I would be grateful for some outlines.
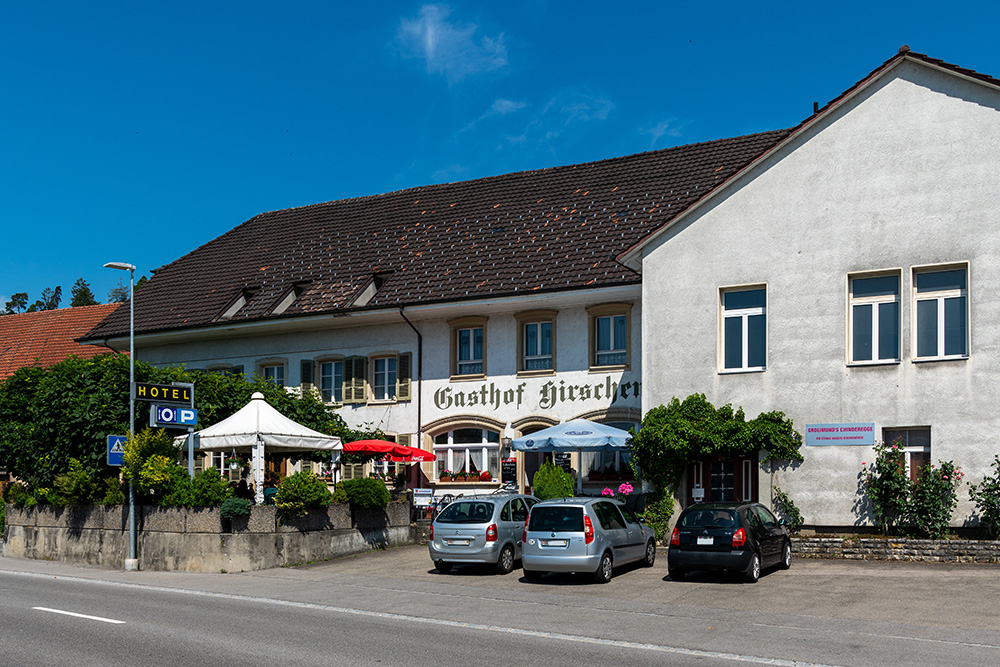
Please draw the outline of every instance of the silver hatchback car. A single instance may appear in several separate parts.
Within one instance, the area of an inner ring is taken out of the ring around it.
[[[521,558],[522,546],[521,541],[524,525],[532,506],[539,502],[534,496],[516,494],[459,498],[448,505],[433,521],[428,546],[430,556],[437,570],[442,573],[448,573],[456,563],[494,564],[498,573],[506,574],[513,570],[516,561]]]
[[[642,523],[635,514],[619,501],[603,497],[593,498],[570,498],[544,501],[533,507],[525,527],[522,563],[525,579],[536,580],[547,572],[593,573],[595,581],[602,583],[610,582],[614,567],[639,560],[644,566],[653,567],[656,555],[656,543],[652,529]]]

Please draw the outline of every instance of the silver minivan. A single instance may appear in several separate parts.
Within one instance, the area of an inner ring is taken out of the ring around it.
[[[539,502],[534,496],[519,494],[471,497],[460,497],[443,509],[433,521],[428,546],[430,556],[437,570],[442,573],[448,573],[456,563],[494,564],[498,573],[507,574],[514,568],[515,563],[522,555],[521,539],[526,519],[532,506]]]
[[[605,583],[611,580],[614,567],[637,561],[648,567],[653,566],[656,555],[656,543],[652,529],[642,523],[638,517],[621,502],[605,497],[591,498],[571,498],[548,500],[534,506],[525,527],[522,563],[525,579],[535,580],[548,572],[592,573],[596,582]]]

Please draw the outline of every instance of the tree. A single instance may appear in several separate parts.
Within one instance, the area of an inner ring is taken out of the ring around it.
[[[14,293],[12,296],[10,301],[6,302],[5,307],[5,314],[12,314],[24,312],[27,306],[28,298],[27,293]]]
[[[108,292],[108,303],[123,303],[128,301],[129,297],[129,284],[124,281],[124,279],[119,279],[119,284]],[[134,288],[136,292],[149,281],[146,276],[141,276],[136,282]]]
[[[632,464],[637,467],[643,478],[652,482],[662,489],[675,489],[682,478],[687,465],[715,455],[751,454],[761,450],[767,450],[766,460],[803,461],[799,449],[802,439],[782,412],[763,413],[753,420],[747,421],[741,407],[734,411],[729,403],[717,409],[701,394],[693,394],[682,402],[674,397],[666,408],[662,405],[649,411],[643,419],[641,427],[629,441]]]
[[[42,293],[41,298],[29,307],[26,312],[33,312],[53,310],[58,309],[61,299],[62,294],[61,285],[54,288],[45,288]]]
[[[75,282],[71,292],[72,298],[70,306],[75,307],[97,305],[98,303],[88,283],[81,277]]]

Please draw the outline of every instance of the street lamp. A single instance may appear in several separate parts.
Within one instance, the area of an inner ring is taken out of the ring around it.
[[[106,268],[128,271],[130,275],[130,290],[129,294],[130,314],[129,343],[129,414],[128,437],[132,438],[135,420],[134,391],[135,393],[134,374],[134,274],[136,268],[134,265],[122,262],[110,262],[102,265]],[[138,560],[136,554],[136,525],[134,487],[133,483],[130,479],[129,486],[129,554],[125,564],[125,571],[138,570]]]

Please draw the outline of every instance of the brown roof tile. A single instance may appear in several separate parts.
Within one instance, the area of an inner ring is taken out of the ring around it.
[[[117,308],[120,304],[106,304],[0,316],[0,379],[8,377],[20,368],[30,366],[48,367],[72,355],[88,358],[110,351],[106,348],[92,345],[82,345],[74,341],[89,331]]]

